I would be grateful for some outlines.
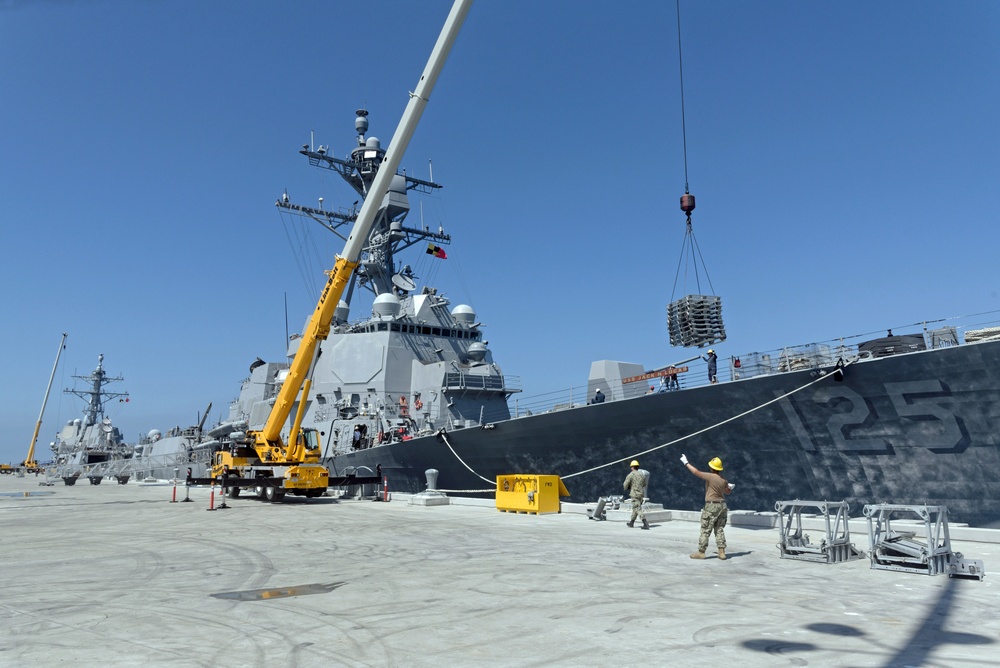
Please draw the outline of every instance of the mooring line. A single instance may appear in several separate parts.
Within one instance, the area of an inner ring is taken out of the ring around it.
[[[462,490],[448,489],[443,489],[429,490],[432,491],[447,493],[493,493],[497,492],[495,484],[493,487],[486,489],[466,489]]]
[[[617,464],[634,459],[694,437],[739,419],[788,397],[815,384],[840,371],[841,372],[857,360],[853,360],[842,365],[838,364],[834,371],[823,374],[803,385],[755,407],[700,430],[671,441],[640,452],[597,466],[564,476],[560,476],[563,480],[575,477]],[[469,471],[484,481],[495,484],[495,481],[484,477],[471,468],[457,453],[448,440],[447,433],[443,429],[438,432],[449,449],[458,461]],[[490,492],[496,489],[489,490],[461,490],[466,492],[477,491]],[[456,491],[454,490],[437,490],[441,491]]]
[[[455,451],[451,445],[447,437],[447,434],[443,429],[438,432],[449,449],[462,465],[472,473],[487,483],[496,484],[496,480],[491,480],[479,474],[468,465]]]
[[[564,476],[561,479],[568,479],[640,457],[644,455],[678,443],[704,433],[728,423],[734,421],[781,400],[823,380],[837,372],[842,370],[855,362],[851,361],[829,373],[820,376],[802,386],[748,410],[715,424],[667,443],[662,444],[641,452],[634,454],[588,469]]]

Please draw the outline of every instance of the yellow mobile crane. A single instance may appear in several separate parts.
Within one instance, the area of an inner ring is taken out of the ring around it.
[[[62,350],[65,348],[65,342],[68,334],[63,332],[46,391],[38,420],[36,424],[26,459],[22,462],[19,468],[28,473],[36,473],[44,471],[35,460],[34,455],[35,448],[41,425],[45,409]]]
[[[256,487],[259,494],[269,501],[281,500],[286,492],[307,497],[322,495],[331,482],[328,470],[319,463],[321,449],[317,432],[301,429],[320,343],[328,337],[336,307],[359,262],[360,254],[377,214],[443,66],[472,4],[472,0],[456,0],[452,8],[388,148],[348,238],[342,255],[338,256],[312,316],[303,334],[287,375],[263,428],[246,432],[245,445],[216,453],[211,473],[212,479],[221,483],[231,496],[237,496],[241,488]],[[296,399],[299,405],[286,442],[282,438],[282,431],[290,416]]]

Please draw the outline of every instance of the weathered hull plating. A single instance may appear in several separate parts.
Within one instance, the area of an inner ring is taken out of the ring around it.
[[[727,424],[650,453],[637,455],[643,468],[651,472],[650,498],[671,508],[699,509],[704,487],[678,463],[682,452],[703,470],[711,457],[722,457],[725,476],[737,485],[729,505],[739,509],[773,511],[775,501],[793,499],[848,501],[855,516],[867,502],[947,505],[952,520],[981,526],[1000,525],[1000,449],[1000,342],[989,342],[867,360],[849,366],[841,383],[831,375],[799,392]],[[803,370],[535,415],[447,433],[447,439],[467,465],[486,478],[511,472],[564,475],[573,502],[595,501],[601,495],[620,494],[628,465],[620,463],[578,476],[572,474],[669,443],[754,408],[817,379],[818,370]],[[486,488],[490,485],[468,471],[437,435],[335,456],[327,461],[334,473],[380,466],[391,491],[417,492],[426,488],[425,469],[438,469],[440,489],[465,490]]]

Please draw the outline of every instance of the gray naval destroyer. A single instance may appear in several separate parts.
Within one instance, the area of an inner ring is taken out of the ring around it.
[[[453,304],[439,289],[423,284],[401,257],[407,248],[443,257],[451,236],[410,223],[409,194],[441,187],[435,183],[397,173],[384,200],[362,256],[315,367],[302,425],[318,433],[330,475],[381,475],[391,491],[419,492],[426,488],[426,469],[439,470],[438,487],[470,494],[489,488],[496,475],[516,473],[563,475],[574,502],[620,493],[626,464],[604,465],[638,456],[651,475],[650,494],[667,507],[699,509],[702,494],[677,461],[681,451],[701,463],[720,455],[730,480],[739,484],[733,507],[770,511],[779,499],[847,500],[858,512],[867,503],[947,505],[953,520],[982,525],[1000,524],[1000,328],[960,329],[951,324],[900,336],[892,334],[856,344],[814,344],[731,358],[716,384],[699,385],[682,365],[680,388],[649,386],[665,373],[630,363],[602,361],[591,364],[586,397],[572,397],[547,407],[518,405],[519,379],[504,373],[484,340],[478,315],[468,304]],[[214,431],[224,445],[230,431],[261,428],[289,368],[287,363],[257,359],[230,410],[229,421]],[[357,112],[357,147],[344,159],[308,145],[300,151],[314,167],[335,171],[363,199],[385,152],[376,137],[367,137],[367,111]],[[356,208],[338,213],[291,203],[286,193],[276,204],[281,210],[310,218],[335,233],[356,218]],[[351,318],[360,293],[371,293],[371,313]],[[585,400],[599,390],[607,399],[599,404]],[[288,357],[294,356],[297,336],[291,336]]]
[[[73,394],[85,400],[84,417],[70,420],[60,429],[50,446],[53,452],[53,464],[46,469],[47,475],[61,477],[67,485],[73,485],[80,476],[89,478],[92,484],[99,484],[105,476],[122,475],[132,455],[132,447],[125,442],[122,434],[106,413],[105,404],[111,400],[128,400],[128,393],[107,390],[106,385],[123,380],[121,376],[111,376],[105,371],[103,353],[98,357],[98,366],[87,376],[72,376],[84,382],[83,388],[71,388],[63,391],[68,394]]]
[[[50,445],[53,453],[52,462],[45,470],[48,480],[62,479],[66,485],[74,485],[80,478],[87,478],[94,486],[106,479],[114,479],[122,485],[130,480],[167,479],[183,477],[188,466],[202,472],[208,469],[213,451],[229,443],[229,435],[242,426],[225,423],[208,430],[204,430],[204,422],[211,408],[210,404],[196,426],[170,428],[164,432],[154,428],[145,433],[134,443],[129,443],[107,413],[106,406],[109,401],[128,402],[129,393],[108,390],[108,385],[125,380],[120,376],[111,376],[105,371],[103,353],[95,369],[87,376],[75,376],[84,386],[65,389],[64,393],[76,395],[86,401],[83,417],[70,420],[59,431]]]

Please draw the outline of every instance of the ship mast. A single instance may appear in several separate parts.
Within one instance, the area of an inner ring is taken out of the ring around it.
[[[266,422],[260,431],[251,432],[256,448],[263,458],[290,462],[301,461],[304,447],[299,438],[299,426],[308,397],[312,374],[319,354],[320,342],[328,337],[335,312],[345,288],[361,260],[361,255],[384,198],[389,191],[391,183],[460,29],[471,7],[472,0],[456,0],[416,87],[410,97],[400,122],[367,192],[367,196],[348,235],[342,254],[338,256],[318,303],[305,329],[297,351]],[[281,431],[289,417],[296,399],[300,407],[291,430],[287,450],[281,440]]]
[[[432,180],[423,180],[395,170],[385,203],[377,212],[360,254],[362,260],[352,277],[343,300],[350,305],[355,284],[366,287],[377,296],[384,293],[410,290],[413,277],[402,267],[397,267],[394,258],[400,252],[422,241],[431,241],[435,244],[450,244],[451,238],[442,228],[435,232],[422,225],[419,229],[405,224],[410,209],[406,194],[411,190],[426,194],[443,187]],[[364,108],[356,110],[357,147],[351,151],[348,160],[330,155],[328,146],[311,147],[308,143],[299,152],[308,158],[310,165],[334,171],[366,202],[370,197],[376,176],[382,169],[387,150],[376,137],[366,137],[369,129],[368,111]],[[323,208],[321,198],[319,208],[291,202],[286,191],[275,204],[278,208],[313,220],[345,241],[347,237],[340,229],[355,222],[360,214],[357,200],[351,208],[337,211]],[[401,270],[404,277],[396,277]]]
[[[104,386],[112,382],[123,381],[122,377],[109,377],[103,369],[103,354],[100,353],[98,367],[88,376],[72,376],[90,383],[90,390],[67,389],[63,391],[68,394],[74,394],[87,401],[87,407],[84,411],[85,417],[84,427],[91,426],[97,423],[98,417],[104,417],[104,403],[105,399],[126,398],[130,395],[126,392],[109,392],[104,390]]]

